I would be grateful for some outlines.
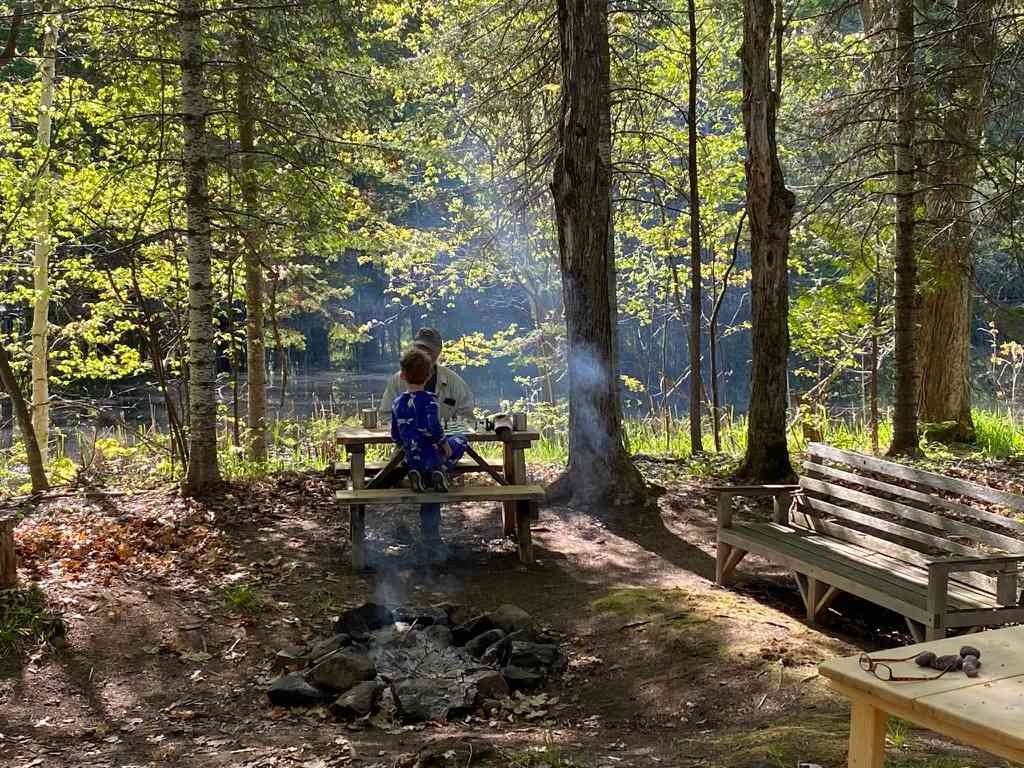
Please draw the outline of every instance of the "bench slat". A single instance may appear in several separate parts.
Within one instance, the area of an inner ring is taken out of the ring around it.
[[[464,458],[451,470],[450,475],[465,474],[473,471],[486,472],[483,468],[472,459]],[[387,466],[387,462],[367,461],[365,464],[365,472],[367,476],[379,473]],[[335,462],[335,473],[342,476],[347,476],[350,472],[350,465],[346,462]],[[488,467],[496,471],[503,471],[503,464],[499,461],[487,461]]]
[[[1011,552],[1020,552],[1024,547],[1024,542],[1000,534],[988,532],[941,515],[922,510],[839,485],[818,480],[804,476],[801,480],[801,486],[805,489],[874,510],[891,514],[949,534],[960,535],[973,540],[993,545]]]
[[[916,590],[894,586],[893,582],[877,579],[875,575],[860,569],[854,570],[835,560],[830,553],[826,556],[824,552],[817,554],[803,547],[794,546],[784,538],[765,534],[763,527],[771,524],[759,524],[757,529],[750,525],[743,524],[719,531],[719,540],[742,550],[752,552],[790,569],[822,580],[850,594],[858,596],[924,623],[929,621],[929,615],[925,607],[925,596]]]
[[[873,568],[881,569],[880,578],[896,577],[901,584],[911,583],[920,586],[922,590],[927,590],[928,572],[927,568],[854,544],[834,540],[830,537],[811,532],[800,537],[803,541],[839,554],[855,563],[864,563]],[[974,607],[995,605],[995,590],[984,590],[950,580],[948,593],[950,605],[961,605],[965,607]]]
[[[364,504],[387,503],[395,504],[406,503],[454,503],[474,501],[510,501],[519,500],[540,502],[544,499],[544,489],[539,485],[508,485],[504,486],[470,486],[454,487],[448,492],[432,492],[418,493],[409,489],[399,488],[341,490],[336,493],[336,500],[343,503],[364,505]]]
[[[873,551],[881,553],[901,561],[924,567],[933,559],[917,551],[894,542],[832,522],[808,515],[801,511],[794,511],[793,516],[794,525],[847,543],[864,547],[866,552]],[[951,575],[951,580],[962,582],[984,592],[995,594],[995,582],[993,578],[974,573],[967,572]]]
[[[911,468],[904,465],[839,449],[820,443],[811,443],[808,448],[810,454],[823,457],[830,460],[905,480],[974,499],[1000,505],[1024,513],[1024,497],[975,483],[954,478],[928,471]],[[1003,524],[1016,530],[1024,531],[1024,524],[989,513],[978,516],[1006,520]]]
[[[971,556],[982,557],[986,554],[977,549],[969,547],[898,524],[883,520],[868,514],[854,511],[813,497],[805,497],[804,503],[810,510],[853,522],[879,532],[889,534],[905,541],[912,541],[942,552]]]
[[[903,563],[856,546],[839,543],[826,537],[803,533],[777,524],[760,523],[740,526],[731,530],[742,530],[770,547],[765,557],[775,562],[781,562],[776,554],[783,549],[792,557],[799,557],[805,565],[864,586],[885,595],[905,606],[909,605],[918,610],[925,610],[927,605],[927,570]],[[948,604],[956,608],[988,608],[994,605],[994,596],[962,585],[950,584]],[[818,574],[809,574],[843,590],[888,607],[893,606],[831,580]],[[792,568],[800,572],[807,573],[806,569]]]
[[[988,520],[976,508],[954,502],[937,495],[932,495],[832,467],[811,462],[804,462],[804,471],[857,484],[917,502],[933,506],[938,506],[961,515]],[[960,530],[967,536],[977,541],[1000,547],[1010,552],[1024,553],[1024,541],[940,515],[933,515],[943,521],[943,525],[928,524],[934,527],[953,532]],[[1006,524],[1013,521],[993,514],[995,524],[1011,528]],[[923,512],[931,517],[934,513]],[[926,522],[923,518],[918,522]]]

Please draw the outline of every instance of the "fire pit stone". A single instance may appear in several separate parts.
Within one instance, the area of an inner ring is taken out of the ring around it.
[[[335,623],[333,636],[312,644],[305,672],[294,672],[275,681],[268,693],[273,703],[283,706],[309,706],[333,700],[331,711],[342,720],[362,719],[382,707],[404,721],[442,721],[467,714],[486,701],[506,698],[511,692],[543,686],[549,674],[563,671],[566,662],[557,645],[538,629],[531,616],[515,605],[504,605],[494,612],[465,620],[465,612],[448,605],[421,608],[389,607],[371,602],[344,612]]]
[[[374,665],[366,655],[342,651],[332,655],[309,670],[307,674],[307,681],[319,688],[338,693],[344,693],[360,682],[375,679],[377,671]]]
[[[300,706],[314,706],[330,700],[330,694],[310,684],[302,672],[292,672],[275,680],[269,691],[269,697],[272,704],[285,707]]]
[[[465,650],[474,658],[478,659],[493,645],[499,642],[505,638],[505,631],[496,628],[485,632],[473,638],[465,644]]]
[[[354,720],[372,713],[379,703],[382,694],[386,686],[378,680],[369,680],[357,684],[348,691],[337,698],[331,707],[332,713],[338,718],[344,720]]]

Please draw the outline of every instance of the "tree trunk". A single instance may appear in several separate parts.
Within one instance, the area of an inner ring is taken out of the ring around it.
[[[18,581],[17,570],[17,562],[14,535],[14,518],[0,516],[0,590],[7,589],[17,586]]]
[[[922,260],[919,350],[921,374],[919,397],[920,419],[925,422],[954,422],[954,429],[941,431],[955,441],[972,441],[974,436],[970,390],[971,290],[973,263],[970,252],[972,225],[969,212],[978,165],[980,144],[991,90],[988,86],[996,41],[992,22],[993,0],[958,0],[954,16],[955,30],[943,39],[942,56],[950,59],[945,69],[951,73],[939,83],[939,108],[945,111],[930,146],[930,157],[925,208],[931,230],[927,257]]]
[[[739,219],[730,262],[723,276],[720,290],[715,298],[709,322],[709,353],[711,369],[712,409],[714,443],[716,452],[721,452],[721,409],[720,386],[718,374],[717,321],[727,291],[730,276],[737,263],[739,243],[747,213],[745,208]]]
[[[689,411],[691,448],[692,453],[703,453],[701,421],[701,334],[702,307],[701,288],[701,235],[700,202],[697,153],[698,149],[697,109],[698,61],[695,0],[688,0],[687,6],[689,26],[688,152],[688,158],[691,266],[690,277],[691,320],[689,341],[691,374]]]
[[[36,183],[34,209],[36,224],[33,265],[34,298],[33,307],[31,365],[32,393],[32,418],[34,430],[44,464],[48,455],[49,422],[48,359],[48,317],[50,296],[49,273],[49,261],[52,248],[49,220],[51,173],[50,169],[51,119],[55,86],[56,31],[57,17],[45,12],[42,18],[44,24],[42,58],[40,63],[41,89],[38,107],[37,140],[41,159]]]
[[[255,160],[255,113],[252,95],[252,74],[251,65],[254,55],[250,38],[243,32],[240,36],[237,105],[242,166],[241,191],[244,207],[243,235],[245,271],[247,382],[247,424],[249,432],[249,455],[251,460],[258,463],[265,462],[267,457],[266,390],[266,363],[263,276],[261,254],[262,241],[258,224],[258,183]]]
[[[616,332],[614,266],[611,247],[610,86],[607,0],[558,0],[558,15],[563,86],[561,119],[559,123],[560,152],[555,161],[552,190],[555,206],[567,331],[570,415],[569,424],[569,461],[566,473],[553,490],[553,495],[571,495],[576,502],[598,502],[604,505],[637,503],[644,498],[644,480],[629,458],[624,443],[615,346]]]
[[[773,0],[744,0],[744,40],[742,50],[743,84],[743,113],[746,142],[747,209],[751,235],[751,290],[752,336],[751,389],[748,419],[748,447],[739,475],[758,482],[772,482],[790,479],[793,475],[787,446],[786,427],[789,340],[788,319],[788,253],[795,196],[786,187],[777,151],[776,124],[781,78],[777,76],[776,91],[771,88],[770,22],[773,18]],[[775,68],[781,76],[781,56]]]
[[[189,458],[183,489],[187,495],[200,494],[220,480],[217,453],[217,405],[215,385],[216,362],[211,267],[210,218],[208,192],[208,155],[205,129],[206,111],[201,43],[201,0],[178,0],[180,31],[183,122],[183,153],[188,236],[187,251],[189,290],[188,344],[189,364],[189,411],[190,415]]]
[[[49,488],[44,462],[35,434],[29,407],[23,396],[11,367],[9,354],[6,348],[0,345],[0,383],[9,395],[18,426],[24,440],[33,493],[41,493]]]
[[[895,398],[893,420],[893,438],[889,451],[889,455],[911,455],[919,453],[918,414],[918,373],[916,344],[917,302],[917,268],[914,247],[915,214],[914,209],[915,171],[914,150],[914,96],[913,89],[915,44],[914,37],[914,7],[911,0],[898,0],[896,62],[897,82],[896,190],[895,363]]]

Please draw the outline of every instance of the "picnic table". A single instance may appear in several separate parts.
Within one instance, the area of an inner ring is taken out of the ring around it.
[[[460,432],[470,444],[466,457],[453,474],[485,473],[495,481],[494,485],[466,485],[453,487],[447,492],[418,493],[410,489],[397,487],[405,475],[404,454],[400,448],[395,448],[386,464],[373,466],[369,474],[366,459],[366,446],[394,445],[389,431],[381,428],[341,427],[336,432],[337,443],[345,449],[348,459],[347,465],[340,468],[350,478],[350,489],[337,492],[336,498],[349,506],[353,570],[363,570],[367,564],[365,540],[365,512],[367,503],[453,503],[475,501],[501,501],[504,533],[517,539],[519,559],[524,563],[533,562],[530,524],[545,493],[540,486],[527,484],[525,451],[540,437],[538,432],[523,428],[498,432],[481,429],[475,425]],[[503,461],[498,465],[479,456],[471,444],[500,442],[503,447]]]
[[[1024,627],[1017,626],[930,642],[872,654],[871,658],[904,658],[928,650],[940,655],[958,653],[961,646],[970,645],[981,651],[980,676],[970,679],[961,671],[952,671],[935,680],[906,682],[884,681],[870,671],[863,669],[859,657],[850,657],[821,664],[818,672],[852,703],[848,764],[850,768],[882,768],[888,717],[894,716],[1012,761],[1024,762]],[[919,668],[913,661],[888,663],[896,677],[927,676],[935,671]]]

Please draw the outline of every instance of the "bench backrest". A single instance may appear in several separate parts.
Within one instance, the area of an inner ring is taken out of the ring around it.
[[[1013,513],[1024,513],[1024,497],[969,482],[817,443],[811,443],[800,481],[803,494],[793,513],[793,523],[922,566],[930,560],[948,556],[981,557],[1006,553],[1024,555],[1024,523],[981,506],[985,504],[1009,509]],[[994,579],[977,574],[956,577],[988,591],[995,591]]]

